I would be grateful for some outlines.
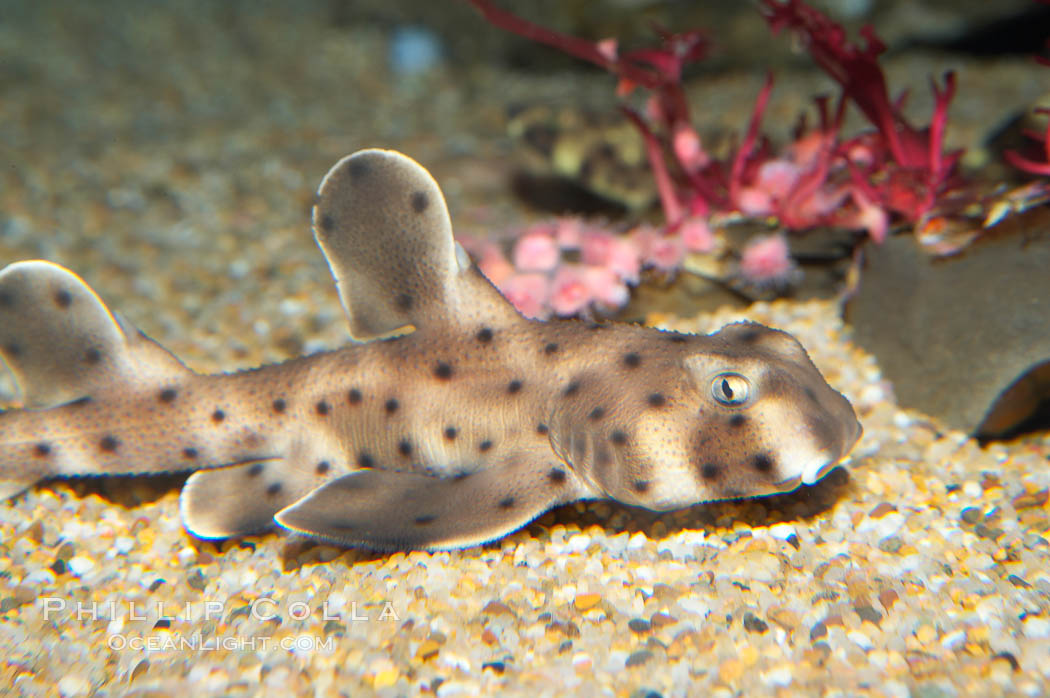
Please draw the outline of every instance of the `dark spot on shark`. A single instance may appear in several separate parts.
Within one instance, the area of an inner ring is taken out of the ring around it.
[[[99,446],[102,451],[111,453],[117,451],[120,443],[118,439],[111,435],[105,435],[100,441]]]
[[[19,357],[22,352],[21,347],[17,344],[13,343],[9,343],[4,346],[5,353],[12,357]]]
[[[269,485],[266,489],[266,494],[271,497],[275,496],[281,492],[282,488],[282,483],[278,482],[274,482]]]
[[[13,307],[14,303],[14,295],[9,291],[0,291],[0,307],[7,308]]]
[[[756,329],[749,329],[742,332],[738,336],[738,340],[747,344],[753,344],[759,339],[762,333]]]
[[[415,518],[414,523],[418,526],[424,526],[432,523],[437,520],[437,515],[423,515]]]
[[[686,336],[678,333],[672,333],[668,335],[668,340],[673,343],[685,343],[687,340]]]
[[[793,386],[787,378],[774,373],[769,375],[762,381],[761,394],[766,397],[791,395],[793,391]]]
[[[69,291],[64,289],[58,289],[54,296],[54,301],[57,306],[62,309],[68,309],[71,305],[73,301],[73,298]]]
[[[211,414],[211,420],[215,423],[220,423],[224,421],[226,416],[223,410],[217,409]]]
[[[411,455],[413,450],[412,444],[406,439],[401,439],[398,444],[398,450],[400,454],[407,457]]]
[[[612,458],[608,449],[600,445],[595,448],[595,462],[600,467],[606,467],[612,463]]]
[[[51,453],[51,447],[49,443],[44,442],[40,442],[35,445],[34,450],[34,454],[38,457],[45,457]]]
[[[331,468],[330,462],[325,460],[321,460],[316,466],[315,471],[317,475],[323,475],[329,472]]]
[[[188,447],[183,449],[182,453],[184,458],[192,460],[197,458],[199,454],[198,450],[192,447]]]
[[[571,440],[571,451],[573,464],[581,464],[585,462],[588,450],[588,443],[586,439],[581,437],[578,437]]]
[[[285,399],[281,398],[278,398],[273,401],[272,406],[273,411],[278,414],[284,413],[287,408],[287,403]]]
[[[484,440],[478,444],[479,451],[484,452],[488,452],[492,447],[494,443],[490,440]]]
[[[360,390],[356,388],[351,388],[348,393],[348,400],[349,404],[354,405],[360,404],[363,398],[362,394]]]
[[[451,479],[454,482],[461,482],[465,480],[474,473],[467,471],[460,471],[453,475]]]
[[[498,502],[498,506],[500,509],[507,510],[513,508],[515,504],[515,497],[506,497]]]
[[[553,468],[548,472],[547,476],[551,483],[558,485],[565,483],[567,476],[565,471],[559,468]]]
[[[588,417],[593,421],[597,421],[603,418],[605,414],[605,409],[599,406],[594,408],[589,414]]]
[[[413,211],[418,214],[423,213],[428,208],[429,200],[425,192],[421,191],[416,191],[411,196],[411,203]]]
[[[632,489],[639,494],[647,492],[650,488],[650,482],[646,480],[636,480],[632,482]]]
[[[516,379],[510,382],[507,387],[507,392],[510,394],[515,394],[519,392],[523,385],[523,381]]]
[[[756,470],[763,473],[770,473],[773,469],[773,459],[767,454],[758,454],[753,457],[752,462],[755,469]]]
[[[634,352],[631,352],[624,355],[623,360],[624,364],[629,368],[638,368],[641,364],[641,358],[639,354]]]
[[[824,452],[834,452],[838,439],[838,425],[827,414],[812,412],[807,412],[804,416],[806,424],[813,437],[817,444],[818,449]]]
[[[551,342],[546,344],[543,350],[546,355],[551,355],[557,352],[559,348],[558,344],[554,342]]]
[[[543,423],[539,423],[536,428],[537,433],[541,435],[545,435],[549,433],[549,429],[547,425]]]
[[[92,402],[92,398],[89,396],[85,396],[69,402],[66,406],[75,407],[83,407]]]
[[[453,374],[452,366],[446,362],[439,362],[434,369],[434,374],[438,379],[447,380],[451,378]]]
[[[579,389],[580,385],[579,381],[574,380],[569,383],[563,391],[563,397],[571,397],[577,394]]]
[[[399,403],[397,399],[391,398],[386,401],[385,405],[385,409],[388,414],[392,414],[396,412],[399,408]]]
[[[738,428],[746,424],[748,420],[744,414],[737,413],[729,417],[728,423],[731,427]]]
[[[664,395],[660,393],[652,393],[647,396],[647,401],[650,406],[655,407],[660,407],[666,405],[666,399]]]
[[[360,159],[353,159],[349,164],[348,170],[352,179],[357,179],[369,174],[371,168],[367,163]]]
[[[327,401],[321,400],[315,406],[316,413],[320,416],[325,416],[329,414],[330,410],[330,406]]]
[[[494,333],[492,329],[485,327],[480,329],[476,335],[477,340],[482,343],[489,343],[493,338]]]
[[[366,452],[361,452],[358,456],[358,463],[360,467],[365,468],[373,468],[375,464],[374,459],[372,455]]]
[[[396,296],[395,301],[397,307],[403,311],[411,310],[414,304],[414,299],[410,294],[404,293]]]
[[[246,473],[249,477],[256,477],[262,474],[264,468],[264,464],[260,463],[255,463],[249,467]]]
[[[701,467],[700,472],[702,477],[707,480],[712,480],[717,478],[720,473],[720,469],[718,465],[710,463],[706,463]]]
[[[450,440],[454,440],[458,434],[457,429],[453,426],[449,426],[444,429],[443,434],[446,439]]]
[[[319,223],[322,231],[325,233],[331,233],[335,226],[335,222],[333,218],[330,214],[323,214],[320,219]]]
[[[610,437],[610,441],[614,444],[618,446],[622,446],[626,444],[627,440],[627,434],[622,430],[617,429],[611,432]]]
[[[169,388],[163,390],[159,393],[158,398],[160,402],[169,404],[173,402],[176,398],[177,394],[176,390]]]
[[[91,365],[99,364],[102,358],[102,355],[99,349],[93,347],[88,349],[85,353],[85,362]]]

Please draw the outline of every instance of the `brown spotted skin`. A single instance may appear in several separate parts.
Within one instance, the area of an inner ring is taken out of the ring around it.
[[[412,160],[391,151],[364,151],[339,162],[322,183],[314,216],[316,236],[333,270],[354,338],[370,341],[237,374],[197,375],[110,312],[75,274],[47,262],[21,262],[0,272],[0,323],[36,313],[25,331],[0,329],[0,354],[14,371],[28,407],[0,414],[0,494],[13,495],[42,477],[193,470],[180,501],[184,524],[199,537],[222,537],[252,532],[274,524],[309,535],[383,550],[462,547],[501,537],[553,506],[579,499],[605,497],[662,511],[710,500],[782,492],[817,480],[851,449],[861,432],[850,404],[826,383],[796,340],[785,333],[749,323],[731,325],[711,336],[692,336],[627,325],[529,321],[519,316],[454,245],[444,199],[429,174]]]

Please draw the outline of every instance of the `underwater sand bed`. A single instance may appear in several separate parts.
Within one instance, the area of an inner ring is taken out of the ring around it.
[[[193,540],[179,527],[176,490],[132,508],[78,485],[58,483],[36,488],[0,512],[5,679],[23,693],[158,690],[193,690],[245,695],[255,691],[422,690],[444,695],[558,693],[555,683],[579,691],[724,694],[873,689],[885,695],[936,694],[1040,693],[1045,685],[1050,626],[1040,611],[1050,590],[1047,508],[1050,444],[1044,435],[981,450],[970,439],[895,408],[872,360],[848,342],[831,303],[756,305],[745,316],[785,328],[799,337],[827,378],[854,401],[866,430],[851,463],[815,486],[788,495],[703,506],[661,515],[603,502],[563,507],[495,544],[461,551],[378,555],[269,535],[213,544]],[[727,312],[698,320],[669,322],[675,329],[707,332],[745,315]]]

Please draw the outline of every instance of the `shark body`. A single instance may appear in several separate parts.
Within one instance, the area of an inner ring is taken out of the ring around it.
[[[343,159],[324,177],[314,211],[314,232],[335,277],[353,337],[361,343],[252,370],[220,375],[198,375],[106,307],[85,282],[68,270],[43,260],[14,263],[0,272],[0,351],[22,392],[22,408],[0,413],[0,496],[7,499],[45,477],[193,471],[179,499],[185,528],[198,537],[221,538],[255,532],[274,525],[312,536],[381,550],[461,548],[501,537],[553,507],[579,499],[606,498],[663,511],[706,501],[785,492],[817,481],[851,450],[862,430],[848,401],[828,385],[795,338],[755,323],[737,323],[705,337],[627,325],[527,320],[517,313],[454,242],[447,208],[438,186],[422,166],[394,151],[365,150]]]

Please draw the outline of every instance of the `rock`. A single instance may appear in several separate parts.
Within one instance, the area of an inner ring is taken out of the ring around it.
[[[1050,209],[1042,207],[1006,219],[956,256],[936,259],[926,254],[911,235],[896,236],[866,248],[859,289],[845,307],[845,319],[854,326],[856,342],[875,355],[886,377],[892,381],[899,403],[939,418],[950,426],[988,439],[1007,435],[1037,415],[1050,401],[1050,258]]]

